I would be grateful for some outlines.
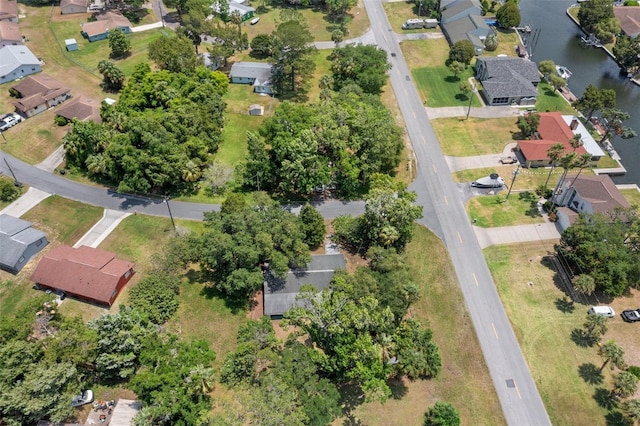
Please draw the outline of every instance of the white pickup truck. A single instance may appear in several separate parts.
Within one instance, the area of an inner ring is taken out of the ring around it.
[[[0,131],[3,131],[7,129],[12,127],[22,121],[23,121],[23,118],[19,115],[15,113],[11,113],[7,114],[3,114],[0,118]]]

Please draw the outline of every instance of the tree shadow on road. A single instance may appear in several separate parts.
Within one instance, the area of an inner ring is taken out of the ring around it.
[[[602,373],[599,368],[592,363],[583,363],[578,367],[578,371],[580,376],[586,383],[594,385],[598,385],[603,383],[604,377]]]

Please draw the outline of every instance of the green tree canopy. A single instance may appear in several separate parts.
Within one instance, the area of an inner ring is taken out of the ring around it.
[[[108,41],[111,52],[110,57],[116,59],[124,58],[130,55],[131,49],[131,43],[129,39],[125,33],[119,29],[115,29],[108,32]]]
[[[176,73],[193,73],[198,65],[201,65],[201,61],[197,56],[193,46],[193,41],[185,36],[174,36],[164,35],[148,45],[149,58],[155,63],[158,68]]]
[[[573,103],[573,107],[582,112],[586,117],[587,121],[590,121],[592,117],[597,111],[601,111],[604,109],[614,108],[616,104],[616,92],[612,89],[599,89],[590,83],[586,88],[582,96]]]
[[[613,53],[616,57],[616,61],[623,71],[636,71],[640,65],[640,35],[633,38],[623,35],[618,37],[613,48]]]
[[[379,94],[388,78],[387,71],[391,68],[391,64],[387,61],[387,51],[372,45],[356,44],[351,44],[344,47],[334,49],[329,58],[331,62],[331,71],[333,76],[334,86],[334,90],[338,91],[347,85],[354,84],[360,86],[365,93],[375,94]]]
[[[614,17],[613,10],[613,0],[593,0],[595,1],[584,2],[585,4],[580,3],[580,8],[578,14],[578,18],[580,25],[588,31],[593,31],[598,23],[606,21]]]
[[[132,307],[146,313],[151,321],[156,324],[162,324],[169,320],[177,311],[179,303],[177,297],[179,290],[179,278],[175,275],[162,272],[152,272],[146,276],[130,289],[129,294],[129,302]]]
[[[307,89],[309,80],[316,66],[310,55],[317,50],[311,43],[314,39],[304,21],[294,20],[288,20],[279,24],[272,35],[272,58],[271,62],[273,66],[272,79],[273,88],[277,94],[284,97],[297,95]]]
[[[97,70],[102,74],[103,78],[102,86],[105,91],[112,92],[119,92],[124,85],[125,81],[125,74],[118,68],[117,68],[113,62],[106,60],[102,60],[98,63]]]
[[[515,0],[507,0],[498,10],[496,13],[496,18],[498,23],[500,27],[504,28],[508,28],[515,27],[519,25],[521,20],[521,17],[517,1]]]
[[[425,414],[425,419],[424,426],[460,426],[460,417],[458,411],[450,403],[442,402],[436,402]]]
[[[304,267],[310,259],[304,233],[296,216],[283,210],[270,199],[263,197],[259,204],[245,207],[238,211],[228,212],[209,212],[205,214],[205,232],[196,239],[198,260],[207,276],[221,292],[233,299],[245,301],[261,287],[264,281],[262,267],[268,265],[270,273],[277,277],[285,277],[290,267]]]
[[[302,230],[305,234],[305,242],[311,249],[315,249],[321,246],[324,241],[326,232],[326,228],[324,224],[324,219],[320,213],[315,208],[309,204],[305,204],[302,208],[299,215]]]
[[[622,294],[631,286],[635,286],[640,281],[640,273],[638,253],[635,249],[634,237],[638,219],[633,210],[626,210],[613,212],[607,216],[596,214],[592,216],[583,215],[563,233],[559,244],[555,246],[556,252],[566,260],[575,274],[588,274],[595,280],[596,291],[601,291],[610,296],[618,296]]]
[[[467,66],[469,65],[471,61],[475,56],[475,50],[472,44],[469,40],[462,40],[455,43],[451,48],[449,54],[447,64],[456,61],[462,63]]]

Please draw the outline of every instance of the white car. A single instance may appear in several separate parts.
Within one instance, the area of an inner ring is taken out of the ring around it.
[[[85,390],[81,395],[77,395],[73,397],[71,404],[74,407],[79,407],[86,404],[92,403],[94,398],[93,391],[91,390]]]
[[[257,24],[260,20],[260,17],[256,17],[250,21],[250,24],[253,25]]]
[[[15,113],[12,113],[8,114],[4,114],[0,119],[0,131],[3,131],[7,129],[12,127],[22,121],[23,121],[23,118],[19,115]]]

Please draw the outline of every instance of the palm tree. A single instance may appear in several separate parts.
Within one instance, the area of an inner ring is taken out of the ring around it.
[[[574,162],[576,158],[576,152],[572,152],[563,156],[559,160],[559,166],[564,169],[563,173],[556,185],[553,192],[551,201],[555,203],[558,194],[560,189],[564,183],[566,176],[568,172],[573,166]]]
[[[590,164],[592,160],[592,158],[591,154],[587,152],[582,154],[578,157],[577,158],[574,164],[575,167],[579,167],[579,171],[575,178],[573,182],[575,183],[584,168]]]
[[[199,364],[190,371],[189,377],[196,387],[197,392],[202,394],[210,392],[213,388],[212,384],[214,380],[215,374],[214,369],[210,367],[206,367],[201,364]]]
[[[636,392],[639,379],[633,374],[627,371],[623,371],[614,376],[614,384],[613,391],[614,395],[620,398],[624,398],[628,397],[632,395]]]
[[[591,295],[595,289],[595,280],[590,275],[586,274],[581,274],[576,276],[573,282],[574,288],[586,295]]]
[[[604,359],[604,362],[599,370],[601,373],[607,364],[610,364],[612,370],[615,366],[620,369],[624,367],[624,351],[614,340],[610,340],[599,348],[598,352],[600,356]]]
[[[574,152],[581,146],[583,146],[583,143],[581,139],[581,134],[577,133],[569,140],[569,144],[572,146]]]
[[[549,180],[554,169],[556,167],[556,163],[559,159],[564,151],[564,147],[561,143],[557,143],[550,147],[547,151],[547,156],[549,157],[550,161],[551,168],[544,185],[545,190],[546,190]]]
[[[200,178],[201,172],[199,168],[195,162],[189,159],[185,164],[182,170],[182,177],[184,181],[189,182],[194,182]]]
[[[622,407],[623,411],[628,419],[632,420],[637,425],[640,420],[640,400],[636,399],[631,399],[623,402]]]
[[[599,315],[592,314],[588,314],[585,322],[583,326],[585,330],[585,337],[594,343],[600,340],[601,337],[606,333],[607,329],[607,318],[603,316]]]

